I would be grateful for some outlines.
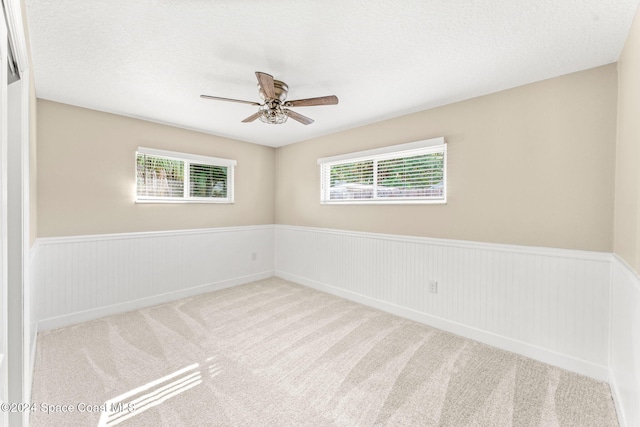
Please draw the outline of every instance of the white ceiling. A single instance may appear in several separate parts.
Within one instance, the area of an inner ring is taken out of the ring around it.
[[[640,0],[303,0],[26,0],[37,97],[271,146],[281,146],[389,118],[617,61]],[[200,93],[259,102],[254,71],[266,72],[290,85],[288,100],[336,94],[341,102],[335,106],[300,107],[293,109],[316,120],[308,127],[292,120],[282,125],[240,122],[257,110],[255,106],[200,99]]]

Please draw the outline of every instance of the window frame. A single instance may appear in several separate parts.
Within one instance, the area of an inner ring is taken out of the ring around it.
[[[363,204],[447,204],[447,145],[443,136],[429,139],[368,150],[343,154],[329,157],[319,158],[317,162],[320,170],[320,204],[344,205]],[[409,197],[385,198],[377,197],[377,162],[391,159],[436,153],[443,152],[443,177],[442,181],[443,191],[443,196],[439,198],[420,196]],[[360,199],[330,199],[330,186],[331,166],[352,163],[363,162],[366,161],[373,161],[374,198]]]
[[[178,152],[142,147],[137,147],[135,154],[134,161],[136,173],[136,181],[134,190],[136,203],[212,203],[233,204],[235,201],[234,196],[235,166],[238,164],[236,160]],[[183,197],[138,196],[137,179],[137,160],[139,154],[158,157],[170,160],[183,161]],[[208,165],[227,168],[227,178],[226,183],[227,193],[227,197],[193,197],[189,195],[191,184],[190,176],[191,164]]]

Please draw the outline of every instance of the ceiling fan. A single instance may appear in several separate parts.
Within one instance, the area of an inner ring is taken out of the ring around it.
[[[264,123],[275,124],[283,124],[289,117],[305,125],[313,123],[313,120],[294,111],[288,107],[318,106],[323,105],[333,105],[338,104],[338,99],[335,95],[303,99],[290,101],[286,101],[288,87],[286,83],[278,80],[274,80],[273,76],[260,72],[255,72],[258,82],[259,95],[264,102],[262,103],[205,95],[200,95],[201,98],[248,104],[260,107],[258,111],[245,119],[241,121],[247,123],[259,119]]]

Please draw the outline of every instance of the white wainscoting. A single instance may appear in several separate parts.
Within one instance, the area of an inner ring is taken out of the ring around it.
[[[275,274],[283,278],[366,304],[476,340],[604,381],[608,380],[609,291],[611,254],[594,252],[528,247],[366,233],[277,225],[275,236]],[[438,281],[438,294],[428,293],[428,280]]]
[[[610,338],[609,353],[610,383],[621,426],[640,426],[640,276],[615,254],[612,261],[611,285]]]
[[[36,267],[38,330],[46,330],[169,301],[273,276],[274,225],[266,225],[178,231],[121,234],[38,239],[38,249]]]

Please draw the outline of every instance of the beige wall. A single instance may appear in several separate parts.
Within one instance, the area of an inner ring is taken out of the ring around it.
[[[636,16],[618,63],[618,114],[617,129],[618,133],[616,155],[615,215],[614,232],[614,251],[636,270],[640,272],[640,97],[640,10]]]
[[[45,237],[164,230],[174,230],[229,226],[268,224],[274,223],[274,148],[222,138],[177,128],[38,99],[38,169],[38,237]],[[237,160],[234,204],[134,204],[135,178],[135,151],[138,146],[206,155]]]
[[[617,85],[616,65],[609,65],[361,127],[316,139],[275,149],[38,99],[38,237],[42,237],[276,223],[467,240],[603,251],[613,251],[613,190],[616,125]],[[320,205],[317,158],[444,135],[449,145],[449,198],[447,205],[336,206]],[[134,204],[133,152],[140,146],[238,159],[235,205],[188,204]]]
[[[374,232],[515,244],[603,251],[612,251],[614,155],[616,132],[617,76],[615,65],[608,65],[397,118],[328,136],[280,148],[276,154],[276,223],[282,224],[334,228]],[[448,203],[444,205],[374,205],[348,206],[320,205],[317,158],[424,139],[443,135],[448,143]]]

